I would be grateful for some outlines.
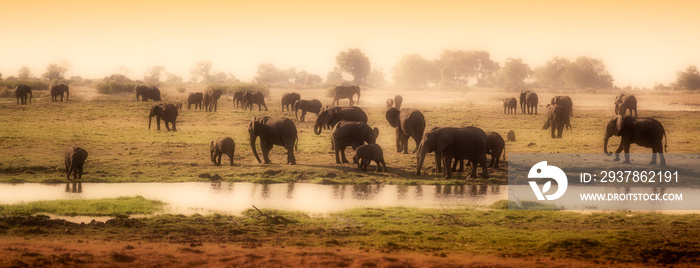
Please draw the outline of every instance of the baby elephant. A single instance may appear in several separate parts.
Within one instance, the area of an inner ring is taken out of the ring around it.
[[[210,154],[212,163],[216,165],[220,165],[221,163],[222,154],[227,154],[230,160],[230,165],[233,166],[233,160],[235,149],[235,145],[233,139],[229,137],[220,137],[211,141],[210,146]]]
[[[366,144],[368,145],[363,145],[357,148],[355,156],[353,158],[353,163],[358,165],[358,169],[362,171],[367,171],[368,166],[371,161],[375,161],[377,165],[377,169],[376,172],[381,172],[381,168],[383,164],[383,171],[385,172],[387,171],[382,149],[378,144]]]
[[[72,172],[74,180],[81,180],[83,171],[83,166],[88,156],[88,152],[82,148],[75,146],[71,146],[66,149],[65,153],[65,157],[66,175],[68,180],[72,180],[69,178]]]
[[[507,133],[507,137],[508,141],[513,141],[513,142],[517,141],[515,139],[515,134],[513,130],[511,130]]]

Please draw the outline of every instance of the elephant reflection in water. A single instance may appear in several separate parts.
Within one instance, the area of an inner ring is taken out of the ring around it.
[[[211,181],[210,185],[211,189],[215,192],[220,192],[221,190],[221,181]]]
[[[483,196],[487,194],[488,187],[484,185],[471,185],[470,190],[470,195],[473,196]]]
[[[336,199],[341,199],[341,200],[345,199],[346,187],[346,185],[334,185],[332,186],[333,198]]]
[[[291,182],[293,183],[288,183],[287,188],[287,197],[288,199],[292,199],[294,196],[294,191],[295,183]]]
[[[398,185],[397,188],[397,198],[398,200],[402,200],[406,199],[409,187],[406,185]]]
[[[383,185],[381,184],[374,185],[370,184],[362,184],[358,185],[353,185],[352,192],[352,194],[355,199],[366,200],[372,199],[376,197],[379,193],[383,187]]]
[[[66,182],[65,192],[68,193],[82,193],[82,183],[80,182],[75,183],[77,182],[69,183],[71,182],[67,183]]]

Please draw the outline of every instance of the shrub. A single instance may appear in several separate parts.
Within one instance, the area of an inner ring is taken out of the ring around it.
[[[132,93],[137,84],[133,82],[126,82],[106,81],[102,81],[104,82],[99,82],[96,86],[97,91],[102,94],[115,94],[128,93]]]
[[[176,91],[180,93],[184,93],[186,89],[185,87],[178,87],[177,86]]]
[[[33,90],[45,90],[49,89],[49,83],[38,79],[25,80],[21,80],[11,79],[9,78],[4,80],[0,81],[0,87],[5,87],[12,90],[13,93],[15,91],[14,90],[18,85],[23,84],[27,85]]]

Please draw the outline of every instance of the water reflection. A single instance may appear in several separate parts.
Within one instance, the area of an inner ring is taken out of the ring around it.
[[[82,193],[82,182],[77,182],[69,183],[66,183],[65,190],[66,193]]]
[[[122,196],[142,196],[148,199],[159,200],[169,204],[165,213],[191,214],[226,213],[239,215],[244,210],[252,207],[280,209],[320,214],[360,207],[382,207],[397,206],[427,208],[449,208],[479,206],[487,206],[498,200],[507,198],[503,193],[506,186],[466,185],[450,186],[434,186],[430,185],[418,186],[374,184],[342,185],[325,185],[298,183],[272,184],[234,183],[217,181],[202,183],[110,183],[24,184],[0,184],[0,204],[10,204],[43,200],[116,198]]]

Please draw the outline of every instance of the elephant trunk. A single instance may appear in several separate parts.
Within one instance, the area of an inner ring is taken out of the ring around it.
[[[322,131],[321,128],[321,124],[317,123],[314,126],[314,132],[316,135],[320,135]]]
[[[357,100],[357,105],[361,104],[360,103],[360,97],[361,95],[359,89],[357,92],[358,97]]]
[[[250,145],[253,153],[255,157],[259,163],[262,163],[257,152],[256,147],[255,145],[257,136],[255,135],[251,135],[250,138]]]
[[[152,115],[150,116],[149,117],[149,128],[148,128],[150,131],[151,127]]]
[[[609,156],[612,155],[612,152],[608,152],[607,148],[608,144],[609,136],[606,136],[604,139],[604,150],[605,154]]]
[[[423,165],[424,160],[427,153],[427,150],[424,150],[425,147],[424,147],[422,143],[421,143],[417,151],[419,154],[417,157],[417,166],[416,175],[421,175],[420,171]]]

